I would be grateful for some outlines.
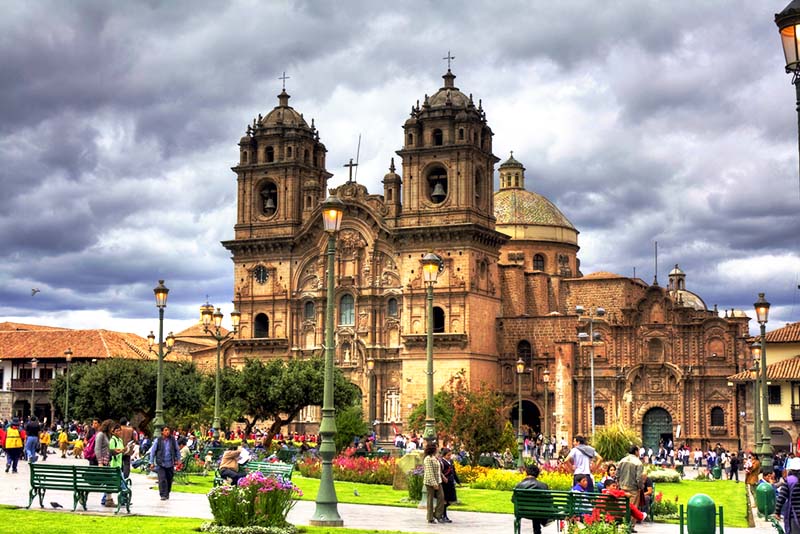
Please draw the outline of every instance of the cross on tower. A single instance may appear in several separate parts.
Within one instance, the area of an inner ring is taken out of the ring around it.
[[[285,92],[285,81],[286,79],[290,79],[290,77],[285,75],[287,74],[285,72],[284,70],[281,77],[278,77],[279,80],[282,80],[282,88]]]
[[[344,167],[348,167],[349,169],[349,177],[348,182],[353,182],[353,167],[359,166],[358,165],[358,163],[353,163],[353,159],[351,158],[348,164],[345,164]]]
[[[449,49],[447,55],[447,56],[441,59],[447,60],[448,64],[448,71],[450,70],[451,64],[451,60],[455,59],[455,58],[453,55],[452,57]]]

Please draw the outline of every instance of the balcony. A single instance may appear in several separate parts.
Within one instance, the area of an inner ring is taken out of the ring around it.
[[[800,423],[800,404],[792,404],[791,407],[791,413],[792,421],[796,423]]]
[[[44,379],[36,379],[35,381],[31,379],[11,379],[11,391],[26,391],[30,392],[32,388],[36,391],[48,391],[51,389],[50,385],[51,379],[48,378]]]

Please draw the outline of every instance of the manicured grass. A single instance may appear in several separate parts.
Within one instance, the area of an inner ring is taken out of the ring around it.
[[[198,533],[203,520],[192,518],[141,516],[106,516],[59,511],[24,510],[8,506],[0,506],[0,515],[5,526],[15,534],[40,534],[44,532],[74,533],[79,532],[118,532],[128,534],[161,534],[165,532],[172,534],[193,534]],[[326,534],[330,533],[341,534],[404,534],[399,531],[387,531],[341,528],[298,526],[298,532],[305,534]]]
[[[718,507],[723,505],[724,517],[724,525],[732,527],[748,528],[745,494],[746,496],[745,484],[727,480],[707,481],[684,480],[680,483],[657,483],[655,487],[656,493],[662,492],[665,500],[675,501],[676,495],[678,499],[678,505],[683,504],[685,510],[689,499],[695,494],[702,493],[710,496]],[[663,520],[663,522],[678,523],[677,520]],[[660,521],[657,516],[655,521]]]

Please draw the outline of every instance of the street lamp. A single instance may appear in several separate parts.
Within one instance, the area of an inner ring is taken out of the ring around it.
[[[157,376],[157,389],[155,419],[154,418],[155,435],[159,435],[165,424],[163,417],[163,360],[165,356],[164,347],[163,329],[164,311],[167,301],[169,290],[164,284],[164,280],[159,280],[158,286],[153,289],[156,301],[156,305],[159,311],[158,361]],[[152,331],[149,337],[151,351],[152,351],[153,339]],[[172,342],[174,343],[174,337]]]
[[[594,345],[595,341],[600,341],[601,337],[600,333],[594,333],[593,326],[595,318],[605,316],[605,309],[601,307],[596,307],[593,313],[589,312],[582,306],[579,305],[575,307],[576,313],[581,317],[587,315],[589,326],[589,333],[581,332],[577,335],[581,343],[590,342],[590,389],[591,411],[591,432],[593,437],[595,433],[595,395],[594,372]]]
[[[66,368],[67,373],[66,380],[66,391],[64,417],[65,421],[65,425],[68,430],[69,420],[68,410],[69,406],[69,398],[70,376],[70,364],[73,354],[72,348],[67,348],[64,352],[65,357],[67,365]]]
[[[38,360],[34,357],[31,361],[32,372],[31,373],[31,401],[30,399],[31,412],[30,416],[33,417],[35,413],[35,389],[36,377],[35,379],[36,369],[38,364]]]
[[[223,335],[221,332],[221,326],[223,315],[219,308],[214,313],[214,307],[207,302],[200,307],[201,320],[204,328],[204,332],[208,334],[217,341],[217,351],[215,381],[215,393],[214,416],[212,426],[214,438],[219,438],[220,422],[220,372],[221,342],[237,334],[241,315],[236,309],[231,312],[231,319],[233,330]]]
[[[755,452],[758,453],[760,451],[762,444],[760,405],[761,394],[759,369],[761,354],[761,344],[757,341],[752,344],[751,351],[753,358],[753,366],[750,371],[753,377],[753,394],[754,416],[754,436]]]
[[[768,318],[770,303],[766,301],[764,293],[759,293],[759,297],[754,305],[758,321],[760,326],[761,356],[761,392],[762,412],[761,416],[762,420],[762,447],[759,452],[762,468],[771,470],[773,462],[773,449],[771,443],[771,435],[768,404],[768,384],[766,352],[766,325]]]
[[[549,446],[550,442],[549,433],[550,428],[549,423],[549,411],[548,407],[549,395],[549,386],[550,376],[549,369],[545,368],[543,372],[544,398],[544,435],[545,451],[549,451]]]
[[[783,47],[786,62],[785,71],[792,74],[792,82],[795,86],[796,92],[796,102],[798,114],[798,134],[800,137],[800,0],[793,0],[783,11],[775,15],[775,22],[779,29]],[[799,136],[798,146],[800,149],[800,138]]]
[[[522,389],[521,385],[522,379],[522,375],[526,370],[525,360],[524,362],[520,356],[516,363],[516,368],[518,387],[518,417],[517,440],[518,456],[517,467],[522,468],[524,464],[523,459],[524,441],[522,431],[522,397],[521,393]]]
[[[338,513],[337,498],[333,482],[332,461],[336,451],[333,437],[336,431],[333,388],[334,352],[334,277],[336,242],[336,235],[340,228],[345,206],[338,197],[332,196],[326,199],[322,205],[322,215],[324,230],[328,234],[327,247],[327,276],[325,338],[324,384],[322,418],[319,431],[321,438],[319,454],[322,459],[322,467],[315,511],[310,521],[311,526],[343,526],[343,521]]]
[[[427,386],[426,413],[425,426],[423,436],[428,444],[435,443],[436,439],[434,409],[433,363],[433,286],[436,282],[442,266],[442,261],[440,257],[430,251],[422,259],[423,280],[426,286],[427,318],[426,359],[427,366],[426,370]]]
[[[374,358],[370,356],[366,361],[369,385],[369,394],[368,417],[371,425],[374,430],[374,423],[376,420],[376,414],[375,391],[376,386],[375,383],[375,377],[374,372],[375,362]]]

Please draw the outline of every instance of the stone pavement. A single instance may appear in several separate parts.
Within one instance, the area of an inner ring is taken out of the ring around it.
[[[425,510],[417,509],[340,503],[338,508],[345,527],[361,529],[396,530],[408,532],[465,532],[468,528],[484,534],[513,534],[513,516],[506,514],[498,514],[452,511],[450,515],[454,522],[450,524],[430,524],[426,522]],[[137,515],[188,517],[212,519],[206,495],[173,492],[169,501],[161,501],[157,491],[149,489],[156,481],[138,473],[132,473],[133,493],[132,512]],[[5,456],[0,461],[0,503],[24,507],[28,504],[29,478],[28,463],[21,461],[18,474],[5,473]],[[289,522],[299,525],[307,525],[315,509],[315,502],[298,501],[289,515]],[[45,496],[45,509],[51,509],[49,502],[57,502],[63,506],[65,511],[54,513],[71,513],[72,493],[60,491],[48,491]],[[679,527],[675,525],[646,523],[637,527],[638,534],[679,534]],[[113,515],[113,509],[100,506],[101,494],[90,494],[86,513],[106,515]],[[760,522],[755,529],[725,528],[727,534],[774,534],[774,530],[767,524]],[[85,460],[62,459],[56,454],[49,456],[47,462],[86,464]],[[543,529],[544,534],[557,534],[556,524],[552,523]],[[531,532],[530,522],[523,520],[523,532]],[[36,499],[31,509],[39,509]],[[741,511],[726,510],[726,514],[737,513]]]

